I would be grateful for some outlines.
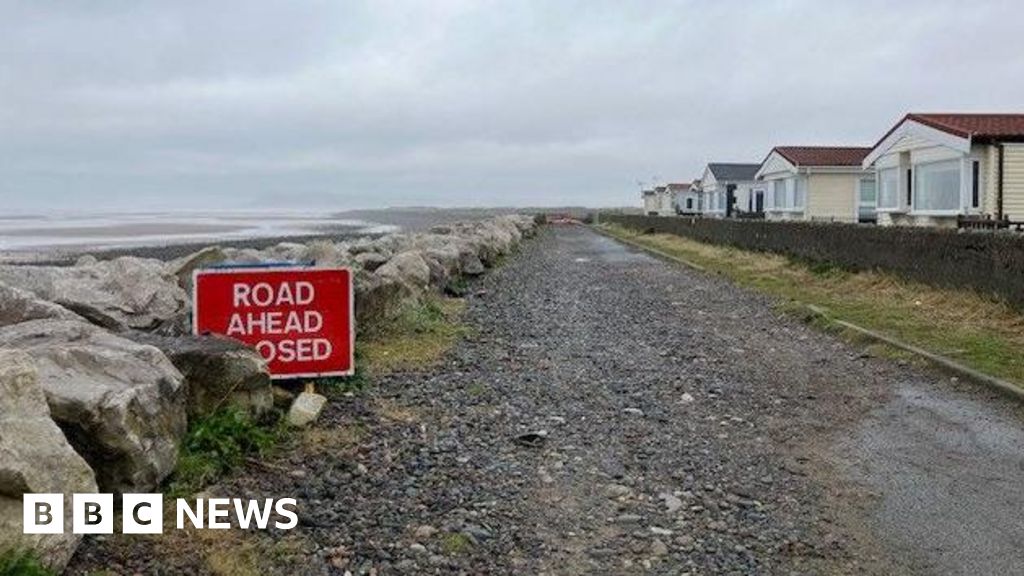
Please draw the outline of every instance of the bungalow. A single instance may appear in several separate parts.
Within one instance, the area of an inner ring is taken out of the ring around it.
[[[862,167],[862,163],[871,149],[866,147],[776,146],[767,156],[757,171],[757,178],[767,184],[770,194],[766,217],[775,220],[810,220],[840,222],[873,222],[875,206],[875,173]]]
[[[1024,114],[926,114],[910,113],[905,116],[880,139],[863,161],[863,168],[875,170],[879,184],[877,206],[879,223],[885,225],[923,225],[956,226],[961,217],[997,220],[1024,221]]]
[[[652,189],[642,191],[643,205],[645,215],[660,215],[665,216],[675,214],[672,195],[669,191],[667,186],[658,186]]]
[[[695,189],[695,183],[672,183],[667,186],[673,194],[675,206],[675,213],[683,215],[696,215],[700,214],[699,184]]]
[[[703,214],[710,217],[735,217],[741,212],[759,213],[763,211],[764,201],[763,184],[756,181],[755,175],[760,165],[739,163],[709,163],[706,167],[699,185],[703,207]]]

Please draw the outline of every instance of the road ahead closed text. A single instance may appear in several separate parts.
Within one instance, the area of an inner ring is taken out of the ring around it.
[[[195,300],[194,329],[197,334],[209,333],[222,334],[254,346],[268,361],[271,373],[278,378],[303,376],[348,374],[352,371],[352,336],[353,332],[351,274],[347,269],[288,269],[231,269],[198,271],[195,280]]]

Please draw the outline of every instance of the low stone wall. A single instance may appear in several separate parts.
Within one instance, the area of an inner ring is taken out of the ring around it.
[[[1024,309],[1024,235],[1013,233],[970,232],[945,229],[902,227],[886,227],[823,223],[755,221],[601,214],[600,221],[617,224],[633,229],[672,234],[707,243],[726,245],[748,250],[772,252],[815,263],[830,264],[849,270],[880,270],[893,273],[908,279],[943,287],[964,288],[1003,299],[1016,308]]]

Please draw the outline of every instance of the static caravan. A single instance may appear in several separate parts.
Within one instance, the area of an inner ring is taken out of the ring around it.
[[[757,171],[757,178],[768,186],[769,201],[765,217],[774,220],[794,220],[863,223],[875,222],[876,184],[874,171],[863,168],[862,163],[871,149],[867,147],[797,146],[777,146],[771,150]]]
[[[764,194],[763,183],[757,181],[755,176],[760,165],[741,163],[708,163],[700,181],[700,191],[704,216],[723,218],[739,216],[743,213],[759,214],[764,210]]]
[[[876,173],[878,184],[877,207],[879,223],[883,225],[924,225],[954,227],[961,221],[1024,222],[1024,114],[911,114],[906,115],[880,139],[863,161],[863,167]]]

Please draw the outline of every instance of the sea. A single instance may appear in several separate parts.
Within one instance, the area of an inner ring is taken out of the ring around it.
[[[343,214],[296,211],[203,211],[136,212],[124,213],[84,213],[80,211],[63,213],[0,215],[0,259],[7,261],[25,261],[44,260],[60,255],[154,246],[185,245],[263,239],[333,235],[355,236],[390,233],[397,230],[398,226],[347,217]]]

